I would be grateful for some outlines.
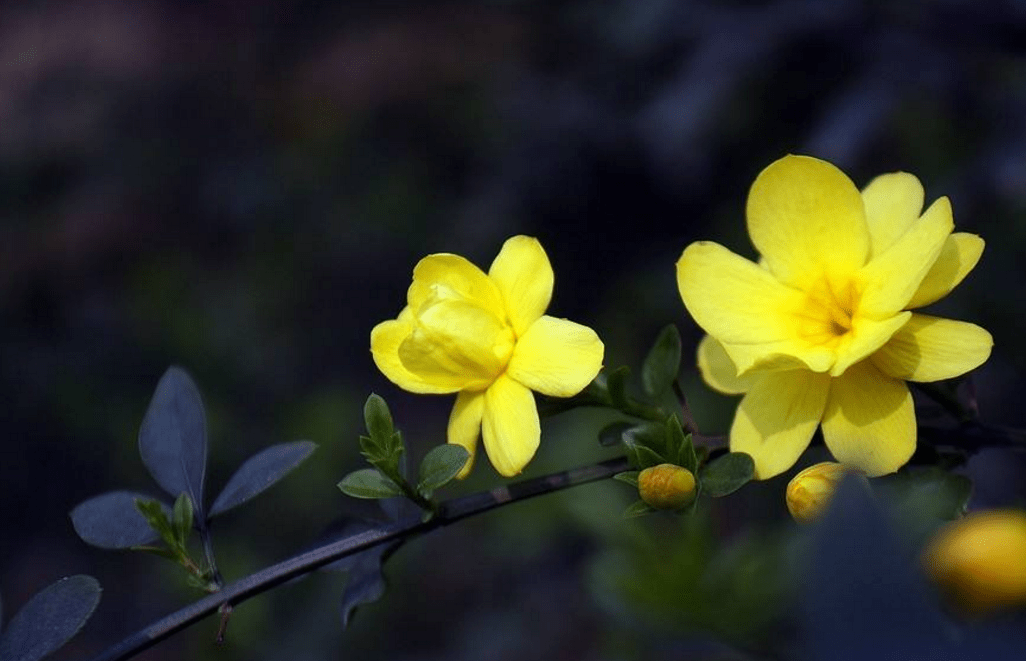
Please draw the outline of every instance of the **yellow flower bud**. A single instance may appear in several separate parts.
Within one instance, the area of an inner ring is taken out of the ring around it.
[[[823,462],[808,467],[797,474],[789,483],[786,490],[786,504],[793,518],[800,523],[808,523],[818,518],[826,508],[838,486],[848,471],[847,467],[842,464],[833,462]]]
[[[968,614],[983,614],[1014,606],[1026,606],[1026,512],[1019,510],[996,510],[969,515],[944,527],[929,543],[924,553],[924,560],[929,576]]]
[[[686,468],[672,464],[665,463],[642,470],[638,477],[639,492],[642,500],[651,507],[657,509],[679,509],[689,504],[695,498],[696,484],[694,475]]]

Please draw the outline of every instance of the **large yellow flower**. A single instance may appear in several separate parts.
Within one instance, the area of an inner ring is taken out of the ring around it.
[[[540,441],[540,424],[532,390],[555,397],[573,397],[593,380],[602,366],[604,346],[592,328],[544,314],[552,295],[554,275],[547,256],[537,239],[517,235],[507,240],[486,274],[463,257],[447,253],[429,255],[416,264],[406,306],[396,319],[380,323],[371,332],[371,348],[374,360],[386,377],[405,390],[417,393],[459,393],[448,424],[448,442],[464,446],[472,456],[459,476],[463,477],[470,471],[479,436],[483,436],[485,449],[496,471],[508,477],[519,473],[535,453]]]
[[[730,431],[730,449],[752,455],[759,480],[776,475],[792,467],[821,423],[826,445],[838,461],[875,475],[893,472],[909,460],[916,446],[916,425],[912,399],[904,380],[926,382],[955,377],[981,365],[989,356],[993,338],[977,325],[909,312],[944,297],[977,264],[985,242],[973,234],[954,233],[949,199],[942,197],[921,214],[924,192],[916,176],[901,172],[878,176],[861,193],[841,171],[824,161],[802,156],[787,156],[766,167],[753,183],[747,203],[747,230],[762,260],[757,265],[710,241],[688,245],[677,264],[678,287],[689,313],[708,334],[699,345],[698,362],[705,381],[715,389],[728,394],[744,394]]]

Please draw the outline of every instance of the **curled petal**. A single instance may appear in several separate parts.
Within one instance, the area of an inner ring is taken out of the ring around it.
[[[419,312],[426,303],[447,300],[463,300],[487,311],[500,320],[506,318],[501,295],[494,282],[479,268],[461,256],[445,253],[440,253],[427,256],[419,261],[414,269],[413,280],[407,295],[409,307],[415,312]]]
[[[789,155],[772,163],[759,174],[750,191],[747,204],[747,223],[750,237],[772,273],[784,284],[807,290],[825,275],[830,280],[844,278],[864,265],[869,253],[869,236],[862,197],[850,179],[836,167],[824,161],[810,157]]]
[[[520,235],[508,239],[490,267],[489,276],[501,293],[509,320],[518,337],[524,334],[533,323],[540,318],[547,308],[551,299],[554,282],[554,275],[548,258],[538,239]]]
[[[504,373],[485,392],[482,430],[485,449],[492,464],[501,475],[509,477],[519,474],[534,455],[540,442],[540,423],[533,395],[529,389]]]
[[[830,386],[830,376],[803,370],[793,370],[762,375],[743,398],[736,414],[730,433],[730,452],[745,452],[753,457],[757,479],[768,479],[789,469],[807,447],[822,417]]]
[[[450,383],[446,384],[429,381],[409,371],[403,364],[399,357],[399,348],[403,341],[412,333],[413,327],[409,310],[405,308],[398,319],[385,321],[375,326],[371,333],[371,349],[374,362],[382,373],[391,381],[408,392],[424,394],[441,394],[455,392],[460,389],[459,384]]]
[[[931,268],[906,306],[910,310],[930,304],[945,296],[964,279],[967,274],[976,266],[984,248],[984,240],[978,236],[967,233],[954,233],[948,237],[939,255]]]
[[[595,378],[601,368],[604,352],[604,345],[592,329],[565,319],[558,319],[546,315],[538,319],[517,342],[506,373],[529,388],[546,395],[558,397],[570,397],[577,394]]]
[[[853,366],[842,375],[833,379],[822,425],[825,444],[839,462],[861,470],[871,477],[895,472],[910,459],[915,449],[917,432],[912,397],[903,381],[889,377],[880,372],[871,361],[864,361]]]
[[[963,374],[981,365],[989,357],[994,340],[988,331],[974,324],[930,316],[916,313],[872,358],[875,365],[884,373],[897,379],[926,382],[952,378]]]
[[[919,220],[894,243],[881,254],[873,258],[856,276],[857,287],[862,292],[857,314],[876,319],[883,319],[905,309],[936,261],[953,228],[951,205],[945,196],[933,203]]]
[[[914,175],[903,172],[897,172],[877,176],[863,189],[862,194],[870,237],[871,256],[879,255],[888,248],[913,225],[920,215],[924,201],[924,192],[921,183]]]
[[[752,387],[753,377],[738,377],[736,367],[725,350],[722,344],[710,335],[705,335],[699,343],[697,353],[697,361],[702,376],[706,383],[715,390],[725,394],[740,394],[746,392]]]
[[[478,441],[480,435],[485,403],[484,391],[462,391],[458,395],[448,423],[447,437],[448,443],[456,444],[463,447],[470,453],[470,457],[457,476],[460,480],[464,478],[470,473],[474,463]]]

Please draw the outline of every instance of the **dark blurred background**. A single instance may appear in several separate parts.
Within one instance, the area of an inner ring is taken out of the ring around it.
[[[246,456],[277,442],[310,438],[321,446],[311,460],[273,490],[215,523],[213,542],[229,581],[294,553],[355,504],[334,487],[343,474],[360,466],[361,403],[372,390],[387,397],[416,457],[442,440],[452,398],[408,396],[380,376],[369,357],[369,331],[401,308],[414,263],[429,252],[456,252],[486,268],[507,237],[521,232],[541,238],[557,274],[551,313],[591,325],[607,343],[606,365],[637,364],[660,327],[674,321],[685,336],[687,390],[704,431],[725,432],[734,402],[707,392],[689,366],[699,331],[687,317],[676,290],[673,265],[688,242],[707,237],[751,256],[742,217],[748,187],[762,167],[788,152],[832,160],[862,186],[875,174],[901,169],[921,177],[928,199],[950,196],[958,229],[981,234],[989,242],[979,267],[935,312],[983,324],[995,335],[996,350],[975,381],[983,417],[990,422],[1026,427],[1023,405],[1026,217],[1026,4],[1013,0],[694,2],[663,0],[416,2],[208,2],[58,0],[0,6],[0,479],[0,587],[6,618],[33,593],[65,574],[92,573],[104,586],[103,602],[84,632],[58,658],[90,655],[194,598],[168,562],[149,556],[92,549],[77,539],[66,514],[76,503],[103,491],[126,488],[158,494],[135,449],[137,429],[158,378],[171,363],[184,366],[199,383],[208,410],[211,452],[206,490],[212,497]],[[203,623],[139,656],[143,659],[583,659],[738,658],[713,647],[705,650],[618,613],[595,594],[593,560],[600,549],[639,525],[619,518],[630,489],[610,482],[511,507],[412,543],[388,564],[393,589],[342,632],[337,609],[343,577],[324,573],[237,607],[224,648],[214,648],[215,621]],[[578,412],[551,422],[529,476],[610,456],[593,438],[606,418]],[[1023,499],[1023,456],[991,451],[974,459],[978,506]],[[725,536],[750,522],[785,525],[781,479],[722,502]],[[484,460],[457,493],[500,483]]]

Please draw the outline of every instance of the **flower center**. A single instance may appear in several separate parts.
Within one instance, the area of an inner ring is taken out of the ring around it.
[[[854,325],[853,318],[857,310],[860,295],[851,282],[836,286],[824,278],[806,292],[806,296],[796,315],[798,321],[797,328],[798,336],[814,345],[836,348],[846,336],[850,334]]]

